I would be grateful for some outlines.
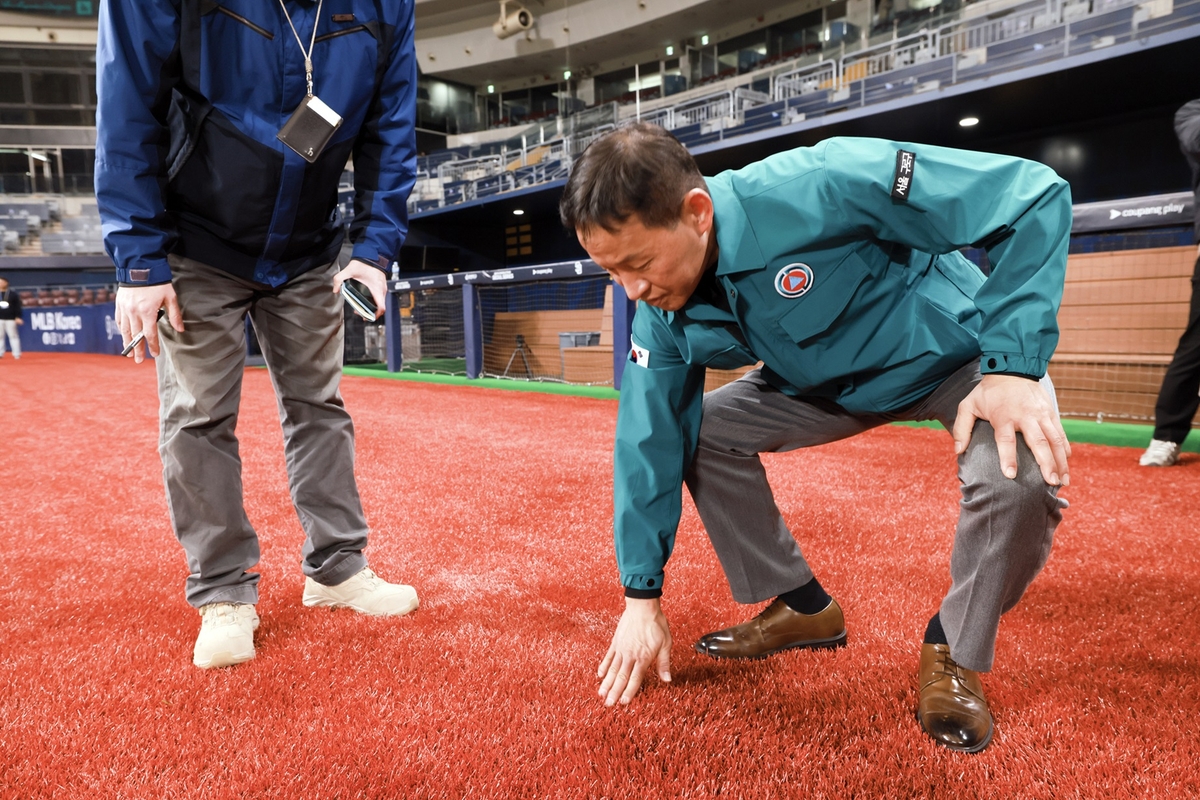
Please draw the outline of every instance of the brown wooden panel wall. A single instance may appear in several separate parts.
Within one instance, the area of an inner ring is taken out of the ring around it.
[[[517,346],[516,336],[520,334],[525,340],[525,356],[528,361],[531,374],[527,374],[520,354],[513,360],[508,372],[509,377],[539,377],[562,378],[562,363],[559,333],[597,331],[601,330],[602,308],[581,310],[553,311],[496,312],[490,338],[484,342],[484,371],[489,374],[503,374]]]
[[[1060,343],[1048,369],[1058,392],[1059,406],[1065,416],[1098,416],[1150,420],[1163,375],[1187,321],[1196,247],[1179,247],[1070,255],[1059,317]]]

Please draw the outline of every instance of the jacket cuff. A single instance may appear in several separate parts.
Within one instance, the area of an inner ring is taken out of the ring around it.
[[[661,597],[663,592],[661,588],[655,589],[637,589],[626,586],[624,589],[624,596],[627,598],[640,599],[656,599]]]
[[[118,267],[116,271],[116,279],[121,286],[132,287],[158,285],[170,283],[172,279],[172,272],[168,263],[164,261],[147,267],[143,266],[129,267]]]
[[[351,258],[371,265],[379,269],[387,275],[390,274],[392,262],[395,260],[388,256],[380,254],[371,248],[359,245],[353,249]]]
[[[1015,374],[1036,379],[1040,379],[1046,373],[1047,363],[1044,359],[1007,354],[984,352],[981,357],[980,368],[982,374]]]
[[[626,588],[626,597],[635,597],[650,596],[654,597],[661,596],[665,576],[662,572],[651,575],[622,575],[622,585]],[[658,592],[651,595],[629,594],[630,590],[637,592]]]

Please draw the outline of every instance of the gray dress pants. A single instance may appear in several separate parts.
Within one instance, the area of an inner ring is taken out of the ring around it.
[[[259,575],[248,571],[260,560],[259,540],[244,511],[239,448],[235,434],[246,354],[245,317],[250,316],[270,374],[278,402],[291,496],[306,537],[303,549],[303,572],[321,584],[336,585],[366,567],[367,528],[354,476],[354,443],[352,423],[339,392],[343,355],[343,312],[340,298],[331,291],[336,265],[315,269],[277,288],[249,282],[193,260],[171,256],[173,284],[182,308],[185,332],[177,334],[163,318],[158,325],[162,352],[156,363],[160,401],[160,452],[171,523],[185,552],[190,573],[186,585],[186,600],[195,607],[215,602],[257,603]]]
[[[814,575],[776,506],[758,453],[780,452],[832,442],[896,420],[936,420],[951,431],[959,403],[980,380],[977,360],[958,370],[927,398],[902,412],[883,414],[851,414],[830,401],[789,397],[766,383],[758,370],[705,396],[698,450],[685,479],[737,602],[757,603],[806,584]],[[1018,435],[1018,475],[1014,481],[1003,476],[991,425],[982,421],[976,423],[968,449],[957,459],[962,498],[951,559],[951,588],[941,604],[940,615],[954,659],[968,670],[991,670],[1000,615],[1015,605],[1047,559],[1065,501],[1058,499],[1056,487],[1045,484],[1033,454]],[[1041,382],[1053,401],[1053,388],[1047,377]]]

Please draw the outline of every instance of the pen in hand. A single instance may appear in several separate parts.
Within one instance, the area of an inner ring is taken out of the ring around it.
[[[121,351],[120,355],[124,357],[129,355],[135,347],[136,347],[145,339],[145,329],[136,335],[125,348]],[[165,308],[160,308],[157,313],[156,321],[162,318],[165,313]]]

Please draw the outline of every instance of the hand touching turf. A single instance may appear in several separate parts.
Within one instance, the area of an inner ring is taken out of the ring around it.
[[[670,683],[669,658],[672,641],[666,618],[662,611],[659,599],[644,599],[626,598],[626,608],[620,619],[611,645],[598,670],[597,677],[603,679],[598,694],[605,699],[605,706],[612,706],[618,701],[627,705],[639,691],[644,677],[652,666],[657,666],[659,678],[665,683]]]
[[[976,419],[988,421],[994,428],[1002,473],[1010,479],[1016,478],[1017,472],[1016,434],[1020,432],[1037,460],[1044,479],[1050,485],[1069,485],[1068,462],[1071,450],[1061,423],[1045,390],[1036,382],[1023,377],[988,374],[980,382],[959,405],[953,431],[956,455],[966,451]]]

